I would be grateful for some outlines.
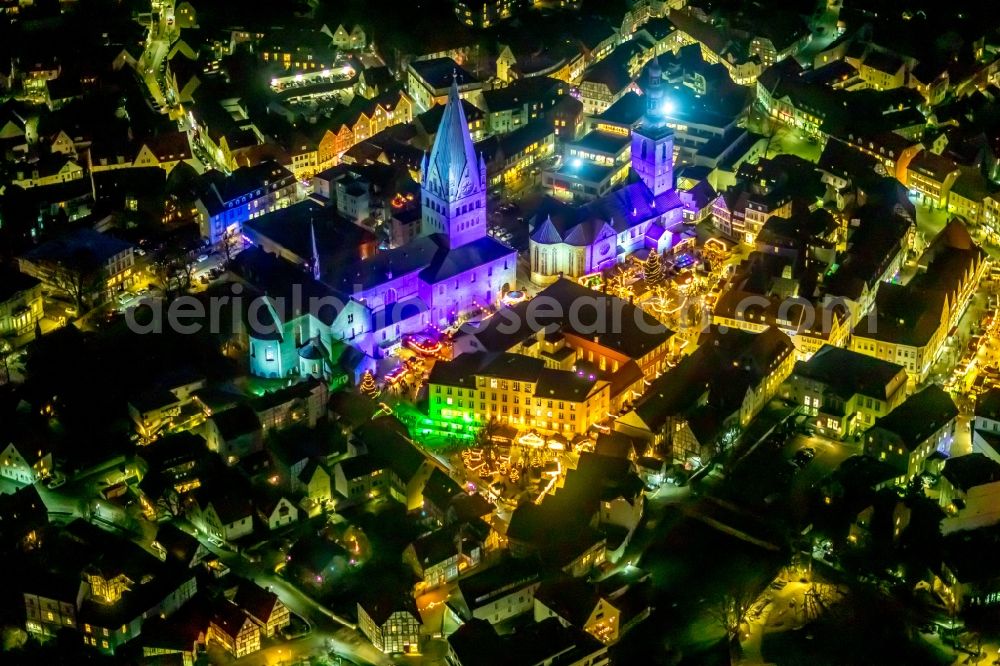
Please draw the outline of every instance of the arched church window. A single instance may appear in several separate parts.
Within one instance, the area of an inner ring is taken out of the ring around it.
[[[643,141],[641,146],[640,157],[641,159],[645,160],[647,156],[647,142]]]

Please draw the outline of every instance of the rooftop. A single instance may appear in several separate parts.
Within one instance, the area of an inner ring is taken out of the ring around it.
[[[857,394],[884,400],[888,398],[887,392],[899,385],[899,381],[906,381],[905,368],[896,364],[852,351],[830,345],[825,345],[807,361],[798,361],[793,372],[795,376],[804,377],[824,383],[845,401]]]
[[[911,451],[921,445],[926,439],[956,418],[959,412],[950,395],[937,385],[932,384],[919,392],[912,395],[903,403],[887,415],[877,420],[872,428],[890,432],[898,436],[904,446]]]

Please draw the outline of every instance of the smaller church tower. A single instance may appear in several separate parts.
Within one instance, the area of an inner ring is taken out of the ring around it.
[[[666,101],[662,81],[662,72],[655,57],[647,69],[648,83],[646,92],[647,106],[642,123],[632,134],[631,157],[633,168],[656,197],[673,188],[673,167],[674,131],[667,126],[664,114]]]

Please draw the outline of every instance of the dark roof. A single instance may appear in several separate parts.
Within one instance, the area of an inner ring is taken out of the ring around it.
[[[980,453],[971,453],[966,455],[949,458],[945,463],[941,474],[956,488],[963,491],[967,491],[974,487],[1000,481],[1000,463]]]
[[[176,466],[203,459],[207,453],[205,441],[200,435],[187,431],[165,436],[140,449],[137,455],[146,462],[150,470],[166,470]]]
[[[428,135],[434,135],[438,132],[444,113],[446,105],[436,104],[428,110],[416,116],[415,120],[424,130]],[[468,123],[473,123],[484,118],[484,112],[467,100],[461,99],[462,108]]]
[[[410,62],[409,67],[415,71],[418,75],[434,89],[447,89],[451,84],[456,74],[460,86],[472,83],[477,83],[478,79],[470,72],[461,66],[450,57],[441,57],[425,60],[415,60]]]
[[[807,361],[797,361],[792,375],[807,378],[824,384],[845,401],[855,394],[859,394],[883,400],[887,399],[886,390],[902,372],[905,383],[905,368],[896,364],[852,351],[830,345],[825,345]]]
[[[397,426],[400,422],[392,417],[381,417],[358,428],[355,432],[356,437],[364,443],[370,456],[384,465],[394,470],[404,483],[409,483],[427,460],[424,454],[404,436],[405,427]]]
[[[535,599],[543,604],[572,625],[578,627],[584,626],[600,599],[600,595],[594,587],[583,580],[567,576],[557,576],[551,579],[543,581],[535,593]]]
[[[990,526],[978,529],[958,531],[945,537],[943,545],[943,562],[959,582],[967,584],[993,584],[1000,576],[996,558],[984,555],[996,552],[1000,547],[1000,526]]]
[[[596,663],[595,654],[606,652],[606,647],[590,634],[574,627],[564,627],[556,617],[549,617],[539,622],[530,624],[511,634],[500,636],[492,625],[485,620],[473,619],[465,623],[447,639],[459,666],[536,666],[541,663],[556,666],[585,663]]]
[[[399,590],[398,593],[385,590],[373,590],[369,588],[368,592],[361,597],[357,604],[366,612],[376,625],[380,627],[385,624],[393,613],[404,612],[411,614],[419,623],[420,619],[413,596],[407,591]]]
[[[941,292],[884,282],[879,289],[873,309],[875,316],[865,316],[855,329],[855,334],[867,338],[911,346],[923,346],[928,344],[942,323],[946,306],[946,295]]]
[[[509,160],[522,153],[534,144],[543,140],[555,133],[555,128],[551,121],[545,118],[538,118],[517,129],[498,138],[498,145],[505,159]]]
[[[264,623],[268,622],[271,616],[279,602],[277,595],[270,591],[264,589],[252,581],[242,580],[239,585],[238,590],[232,602],[252,617]]]
[[[10,494],[0,495],[0,538],[5,546],[9,546],[15,543],[23,536],[35,529],[42,527],[48,523],[48,511],[41,499],[34,485],[28,485]]]
[[[335,208],[321,206],[308,199],[293,205],[275,210],[245,222],[244,228],[285,248],[304,260],[312,259],[312,233],[315,228],[316,247],[319,252],[321,268],[328,270],[334,265],[358,260],[361,256],[360,248],[367,245],[374,245],[377,239],[371,231],[338,215]]]
[[[296,541],[289,553],[289,563],[302,568],[314,575],[318,575],[331,566],[335,558],[341,558],[347,560],[347,551],[341,546],[334,542],[314,533],[310,533]]]
[[[253,399],[250,403],[254,410],[259,413],[294,400],[306,399],[311,395],[312,391],[320,385],[320,381],[312,377],[303,381],[265,393]]]
[[[234,640],[239,634],[244,625],[250,620],[237,605],[227,600],[223,599],[216,604],[212,614],[211,622],[217,626],[226,634]]]
[[[887,415],[876,421],[872,429],[879,429],[893,433],[899,437],[903,445],[912,451],[928,437],[958,416],[959,412],[950,395],[937,385],[932,384],[919,392],[912,395],[903,403]]]
[[[442,245],[434,255],[428,266],[420,272],[420,278],[429,284],[436,284],[472,269],[508,256],[510,261],[516,262],[516,251],[489,236],[486,236],[456,248],[452,248]]]
[[[446,511],[450,505],[453,498],[462,494],[463,491],[460,485],[439,468],[435,468],[431,473],[426,482],[423,493],[425,501],[429,501],[440,510]]]
[[[373,473],[386,467],[380,460],[370,455],[363,455],[346,459],[337,463],[340,467],[346,479],[351,480],[357,479],[369,476]]]
[[[545,398],[578,402],[584,401],[590,394],[597,382],[592,375],[588,376],[582,373],[548,368],[544,368],[539,374],[535,391],[535,396]]]
[[[312,314],[327,325],[331,325],[339,314],[344,304],[349,301],[349,297],[330,288],[326,283],[317,281],[304,268],[257,247],[253,247],[240,252],[230,264],[231,270],[249,283],[253,297],[265,294],[271,298],[283,298],[290,304],[295,293],[301,294],[301,300],[293,301],[313,304]],[[254,337],[263,338],[270,336],[277,340],[282,334],[280,321],[261,321]],[[279,308],[285,316],[292,317],[296,315],[290,309]],[[269,313],[271,308],[263,308],[264,312]],[[261,319],[267,319],[269,315],[262,315]]]
[[[191,565],[201,544],[195,537],[170,523],[160,524],[155,540],[163,547],[167,555],[167,559],[175,561],[185,566]]]
[[[39,280],[29,275],[10,269],[0,269],[0,303],[4,302],[18,294],[33,288],[41,284]]]
[[[633,126],[639,123],[645,115],[647,108],[647,98],[634,91],[629,91],[600,114],[594,116],[594,121],[602,121],[623,126]]]
[[[975,409],[975,415],[981,417],[993,420],[1000,420],[1000,387],[993,387],[978,396],[976,400]]]
[[[244,403],[227,410],[213,414],[211,418],[224,440],[230,440],[260,431],[262,426],[256,413],[248,404]]]
[[[569,146],[600,153],[615,155],[620,153],[631,144],[631,138],[627,135],[625,135],[597,130],[593,130],[577,140],[569,143]]]
[[[458,545],[464,525],[460,523],[455,523],[424,535],[420,537],[411,544],[414,553],[420,566],[425,569],[445,561],[458,553]]]
[[[451,502],[451,506],[455,519],[460,522],[466,522],[487,517],[493,512],[495,507],[483,496],[477,493],[471,494],[464,492],[453,497]]]
[[[65,264],[77,270],[94,270],[109,259],[131,248],[131,244],[108,235],[86,228],[81,228],[30,250],[22,256],[31,261],[51,261]]]
[[[544,76],[518,79],[505,86],[482,92],[487,111],[496,112],[521,108],[524,105],[539,101],[547,97],[554,97],[567,87],[564,82]]]
[[[497,599],[536,583],[541,579],[537,564],[509,557],[505,557],[496,565],[459,580],[458,586],[466,606],[472,611]]]
[[[497,316],[491,317],[482,329],[472,334],[481,348],[487,351],[505,351],[542,329],[558,329],[598,343],[637,360],[667,342],[674,334],[651,316],[617,297],[602,294],[568,279],[561,278],[537,295],[536,298],[551,299],[560,306],[551,315],[548,307],[531,310],[530,300],[500,311]],[[582,325],[575,328],[569,320],[569,314],[574,303],[577,323]],[[511,321],[521,325],[511,333]],[[603,313],[604,321],[597,321]],[[529,311],[534,313],[533,317],[528,316]],[[532,325],[538,326],[532,331]]]
[[[602,433],[598,435],[595,446],[594,452],[603,456],[622,458],[628,458],[640,448],[637,440],[615,431],[608,433]]]
[[[795,350],[791,340],[777,328],[770,327],[758,335],[730,328],[723,334],[718,327],[712,326],[696,350],[655,380],[635,406],[635,414],[654,431],[659,431],[667,420],[673,416],[685,414],[699,405],[706,394],[713,407],[724,411],[723,419],[740,407],[747,390],[758,384],[771,374],[776,366]]]
[[[243,492],[224,483],[219,483],[210,490],[206,490],[199,499],[199,504],[204,511],[210,504],[223,524],[230,524],[253,515],[253,508],[250,498]]]

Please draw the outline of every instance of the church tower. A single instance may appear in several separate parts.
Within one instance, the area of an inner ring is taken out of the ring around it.
[[[633,168],[656,197],[673,188],[673,167],[674,131],[667,126],[664,115],[666,102],[662,82],[662,72],[655,57],[647,70],[648,84],[646,92],[647,108],[641,124],[632,134],[631,157]]]
[[[445,235],[450,248],[456,248],[486,236],[486,204],[487,184],[485,164],[481,157],[477,158],[458,91],[457,80],[453,80],[449,95],[429,158],[425,157],[422,166],[422,218],[424,235],[440,233]]]

